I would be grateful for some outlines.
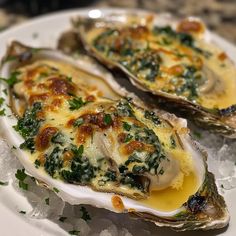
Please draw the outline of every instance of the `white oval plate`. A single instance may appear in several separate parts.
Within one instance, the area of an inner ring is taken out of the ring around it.
[[[55,47],[59,35],[64,31],[70,28],[70,19],[75,16],[91,14],[95,17],[99,17],[103,14],[111,13],[122,13],[128,11],[123,9],[81,9],[79,10],[65,11],[36,18],[18,26],[9,29],[0,34],[0,59],[4,54],[8,44],[13,40],[18,40],[22,43],[37,47]],[[37,220],[27,219],[18,213],[22,209],[27,209],[28,203],[26,199],[18,193],[10,186],[0,188],[0,235],[9,236],[15,235],[20,236],[32,235],[36,236],[63,235],[69,235],[56,224],[48,220]],[[234,199],[236,199],[236,189],[227,191],[224,195],[226,201],[230,212],[231,218],[230,224],[228,228],[223,230],[217,230],[206,232],[194,232],[176,233],[168,230],[158,229],[157,227],[157,235],[174,236],[192,236],[201,234],[203,236],[217,235],[228,236],[236,235],[236,206],[234,203]],[[214,42],[218,44],[226,52],[236,64],[236,47],[231,44],[220,37],[211,33]],[[133,10],[136,14],[138,10]]]

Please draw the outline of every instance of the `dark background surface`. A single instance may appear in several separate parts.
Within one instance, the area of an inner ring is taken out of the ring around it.
[[[0,0],[0,28],[4,29],[13,24],[21,22],[29,18],[43,14],[66,9],[71,9],[83,7],[113,7],[136,8],[151,10],[157,12],[169,12],[177,16],[188,16],[192,15],[201,17],[206,23],[209,28],[232,42],[236,43],[236,0],[20,0]]]

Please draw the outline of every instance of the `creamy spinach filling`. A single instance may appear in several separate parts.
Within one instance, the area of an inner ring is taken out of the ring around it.
[[[130,103],[126,100],[122,100],[114,103],[112,112],[103,111],[103,114],[90,114],[89,118],[84,116],[77,118],[72,125],[74,130],[78,129],[84,125],[94,127],[98,124],[105,136],[108,129],[115,129],[114,126],[119,120],[119,131],[116,136],[119,143],[119,148],[123,147],[125,154],[121,150],[120,154],[125,156],[124,161],[118,165],[111,157],[101,156],[96,159],[96,163],[91,162],[91,157],[85,154],[87,149],[92,144],[76,144],[73,138],[69,137],[60,129],[50,137],[50,146],[42,152],[37,150],[36,140],[39,134],[41,128],[47,124],[47,120],[38,118],[38,114],[44,110],[44,106],[43,102],[36,102],[26,110],[22,118],[19,118],[15,130],[21,134],[25,141],[20,147],[31,152],[32,154],[39,153],[39,158],[36,158],[34,164],[36,168],[43,168],[48,174],[54,178],[59,178],[69,183],[88,185],[93,185],[95,184],[101,188],[109,183],[119,186],[124,186],[144,193],[148,193],[149,182],[147,178],[143,180],[145,173],[149,173],[153,175],[162,175],[165,170],[159,166],[163,159],[168,159],[165,153],[163,145],[155,132],[147,127],[144,123],[139,121]],[[145,111],[143,115],[143,119],[147,119],[155,125],[162,125],[160,118],[153,112]],[[78,106],[73,102],[73,107],[80,109],[81,105],[86,106],[87,103],[82,98],[78,100]],[[68,110],[72,112],[70,100],[69,99]],[[70,159],[64,158],[69,155]],[[171,141],[173,146],[173,140]]]
[[[203,56],[207,58],[211,56],[210,53],[196,46],[194,38],[189,34],[177,32],[170,27],[159,27],[155,26],[151,31],[144,32],[144,36],[136,36],[131,32],[135,30],[135,27],[120,29],[107,29],[99,35],[93,40],[93,46],[108,59],[118,63],[140,80],[147,81],[145,84],[152,88],[152,83],[162,83],[163,79],[168,77],[168,84],[160,89],[165,92],[186,97],[188,100],[193,101],[199,97],[198,89],[205,79],[202,74],[199,74],[199,70],[191,60],[188,64],[181,62],[181,58],[188,56],[180,49],[172,45],[181,45],[190,49],[191,49],[196,57]],[[150,46],[149,39],[145,39],[145,34],[150,34],[155,40],[152,39],[152,43],[160,46],[165,50],[170,50],[174,55],[180,59],[179,65],[183,68],[181,73],[177,74],[166,74],[163,68],[167,66],[164,61],[160,52],[156,49]]]

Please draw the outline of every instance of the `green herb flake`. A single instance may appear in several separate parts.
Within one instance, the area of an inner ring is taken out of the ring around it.
[[[70,235],[79,235],[80,231],[76,230],[72,230],[68,232]]]
[[[37,112],[41,110],[42,106],[41,103],[37,102],[33,104],[33,106],[29,109],[27,109],[23,117],[18,120],[17,125],[13,126],[13,127],[16,131],[20,133],[23,138],[29,138],[37,134],[39,129],[41,120],[38,120],[37,117]]]
[[[0,186],[7,186],[8,184],[8,182],[6,182],[0,181]]]
[[[72,110],[76,110],[80,109],[80,108],[88,103],[89,102],[84,102],[81,97],[75,97],[77,98],[73,98],[73,99],[68,101],[69,103],[69,109]]]
[[[67,76],[66,79],[70,82],[72,82],[72,77],[71,76]]]
[[[25,174],[25,169],[21,169],[23,170],[18,169],[15,175],[15,176],[19,181],[19,187],[23,189],[24,190],[28,190],[28,184],[24,182],[27,176],[26,172]]]
[[[8,90],[6,89],[4,89],[2,90],[5,95],[8,95]]]
[[[47,198],[45,200],[46,205],[49,205],[49,200],[51,199]]]
[[[134,135],[128,134],[127,134],[125,139],[124,142],[126,143],[132,140],[133,136]]]
[[[34,163],[36,168],[39,168],[41,164],[39,160],[37,158]]]
[[[130,131],[131,127],[131,125],[126,122],[123,122],[123,127],[126,131]]]
[[[6,82],[10,87],[14,87],[12,86],[20,81],[18,79],[17,77],[22,73],[19,71],[14,71],[16,72],[12,72],[9,78],[5,79],[7,78],[0,78],[0,80]]]
[[[0,110],[0,116],[5,116],[6,114],[5,113],[5,109],[1,109],[3,110]]]
[[[91,218],[86,208],[82,206],[80,210],[82,213],[82,214],[81,218],[87,222],[87,221],[91,220]]]
[[[66,222],[64,221],[68,218],[67,217],[63,217],[62,215],[59,219],[60,222]]]
[[[78,127],[84,123],[84,122],[83,118],[78,118],[78,120],[77,118],[73,124],[74,127]]]
[[[63,145],[65,142],[65,136],[60,132],[58,132],[52,137],[51,142],[53,143]]]
[[[104,118],[103,120],[105,125],[111,125],[112,123],[112,119],[110,114],[106,114],[105,113]]]
[[[19,211],[20,214],[26,214],[26,211]]]
[[[0,107],[4,104],[2,103],[6,100],[4,98],[0,97]]]
[[[56,188],[54,186],[53,190],[55,193],[59,193],[60,191]]]

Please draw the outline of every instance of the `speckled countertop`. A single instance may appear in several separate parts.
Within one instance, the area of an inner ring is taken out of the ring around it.
[[[137,8],[146,9],[158,12],[169,12],[177,16],[188,16],[193,15],[202,18],[210,29],[232,42],[236,45],[236,0],[111,0],[89,1],[82,5],[88,7],[114,7]],[[9,26],[27,20],[30,17],[26,17],[24,13],[19,14],[15,13],[9,13],[9,6],[7,10],[3,8],[0,8],[0,30],[9,27]],[[79,7],[75,4],[75,0],[73,3],[73,7]],[[81,2],[78,0],[77,3]]]

